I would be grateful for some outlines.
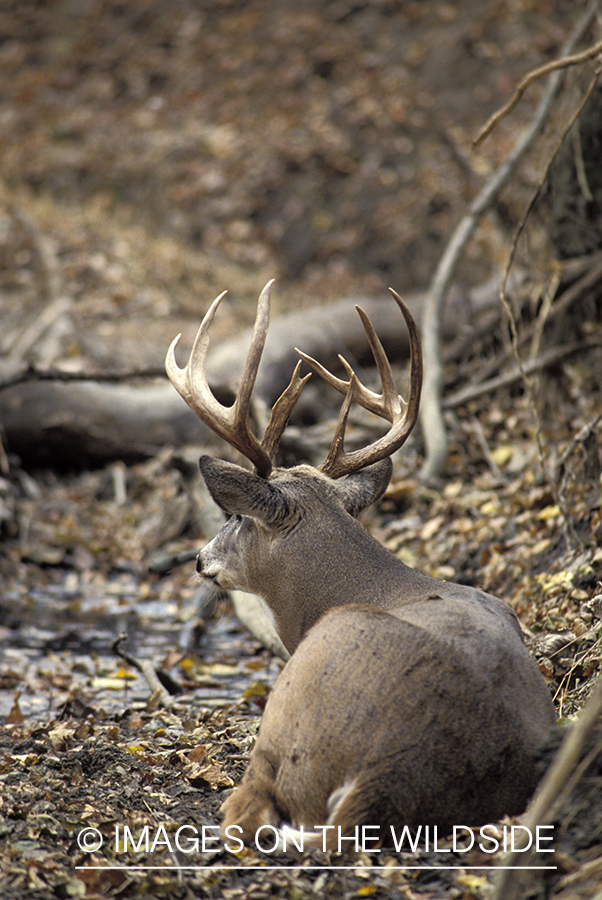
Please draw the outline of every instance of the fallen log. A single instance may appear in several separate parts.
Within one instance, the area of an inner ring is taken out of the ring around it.
[[[29,380],[0,390],[0,424],[8,451],[17,455],[25,465],[76,467],[100,465],[117,458],[129,462],[155,455],[165,445],[200,444],[215,445],[215,438],[189,410],[169,383],[118,384],[89,381],[62,383],[57,381]],[[372,320],[390,358],[397,361],[405,359],[408,352],[407,335],[396,307],[385,295],[380,299],[351,298],[282,316],[274,320],[266,344],[256,386],[257,395],[270,406],[286,385],[298,358],[294,348],[298,346],[328,367],[336,365],[339,352],[358,363],[373,363],[359,317],[353,311],[354,302],[360,303]],[[447,304],[443,325],[443,339],[450,341],[471,328],[484,313],[497,319],[497,287],[493,284],[469,292],[454,288]],[[233,399],[250,342],[250,328],[210,349],[208,367],[210,384],[221,402]],[[420,325],[423,294],[415,293],[404,298]]]

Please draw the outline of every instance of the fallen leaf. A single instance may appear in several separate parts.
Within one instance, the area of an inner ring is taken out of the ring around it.
[[[20,694],[17,694],[14,699],[13,704],[5,720],[7,724],[20,724],[24,722],[24,717],[20,709],[18,699]]]

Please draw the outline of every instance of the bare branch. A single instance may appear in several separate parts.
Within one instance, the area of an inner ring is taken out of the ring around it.
[[[501,119],[511,112],[518,103],[528,87],[539,78],[562,69],[581,64],[597,56],[602,53],[602,40],[581,53],[561,58],[547,63],[530,72],[521,79],[509,101],[494,114],[490,118],[472,144],[477,147],[491,132]]]
[[[169,707],[173,702],[173,697],[181,692],[182,688],[164,671],[156,668],[150,660],[138,659],[127,653],[122,647],[123,642],[127,639],[127,634],[122,634],[113,642],[112,649],[114,653],[142,674],[152,691],[153,701],[165,708]]]
[[[602,678],[599,677],[592,693],[576,722],[567,733],[553,762],[545,776],[535,797],[528,808],[523,821],[525,828],[521,837],[534,833],[537,826],[541,826],[553,820],[556,810],[576,781],[570,776],[583,774],[584,767],[578,765],[583,748],[596,727],[602,711]],[[494,900],[514,900],[519,897],[519,875],[516,869],[512,869],[520,857],[521,865],[527,865],[529,853],[519,839],[517,848],[505,861],[505,868],[498,875]]]
[[[572,524],[572,520],[563,498],[558,492],[554,478],[549,475],[540,419],[536,402],[533,384],[525,370],[525,365],[518,351],[518,331],[511,307],[506,296],[505,289],[510,270],[518,244],[519,237],[522,233],[552,164],[572,126],[576,121],[594,89],[600,74],[600,64],[597,69],[583,98],[566,127],[562,136],[549,159],[542,176],[516,232],[511,248],[500,293],[500,300],[506,312],[510,326],[512,349],[529,398],[533,417],[536,425],[536,438],[541,468],[563,516],[567,541],[579,547],[582,542]]]
[[[29,366],[4,378],[0,378],[0,391],[25,382],[37,381],[41,382],[45,381],[72,382],[95,382],[116,383],[138,379],[165,378],[165,371],[163,367],[152,367],[135,370],[108,372],[70,372],[59,369],[40,369],[35,366]]]
[[[474,385],[469,385],[448,396],[443,402],[443,409],[450,409],[455,408],[486,394],[508,386],[550,366],[577,353],[581,354],[592,348],[602,346],[602,340],[594,340],[586,342],[576,342],[566,346],[553,348],[536,358],[523,363],[521,367],[516,365],[508,372]]]

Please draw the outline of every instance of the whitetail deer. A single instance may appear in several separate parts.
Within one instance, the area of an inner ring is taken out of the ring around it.
[[[300,377],[298,363],[288,387],[276,403],[261,443],[249,430],[249,404],[267,330],[270,283],[260,296],[251,346],[237,400],[230,409],[220,405],[209,390],[205,370],[209,328],[222,295],[212,304],[201,325],[185,370],[175,362],[176,337],[166,356],[168,378],[200,418],[255,465],[255,474],[234,464],[202,456],[199,466],[212,497],[231,518],[198,556],[197,571],[223,588],[257,593],[270,609],[283,642],[292,654],[270,696],[243,781],[224,804],[224,832],[235,824],[249,843],[262,825],[302,827],[333,826],[332,836],[353,834],[355,826],[427,826],[479,825],[522,811],[536,784],[533,752],[555,722],[548,687],[525,646],[517,619],[509,605],[480,590],[440,581],[412,570],[377,542],[354,517],[384,493],[392,473],[390,455],[404,443],[417,419],[422,372],[420,343],[414,321],[398,295],[391,292],[406,320],[411,343],[410,388],[407,403],[397,394],[390,365],[367,316],[358,307],[382,382],[380,396],[362,385],[345,359],[348,380],[340,380],[301,352],[299,356],[345,397],[328,457],[320,467],[273,468],[272,460],[287,421],[308,377]],[[364,449],[348,452],[344,448],[345,426],[352,400],[392,423],[389,432]]]

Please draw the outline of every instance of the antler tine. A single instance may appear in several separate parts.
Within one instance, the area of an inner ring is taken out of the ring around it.
[[[329,475],[334,478],[340,477],[339,474],[334,474],[346,456],[344,452],[344,438],[348,416],[355,391],[360,385],[356,375],[352,370],[349,371],[350,377],[345,397],[340,409],[334,436],[327,456],[324,462],[319,468],[323,473]],[[345,472],[341,472],[340,474],[348,474]]]
[[[234,405],[235,419],[238,427],[247,431],[248,414],[252,392],[255,384],[258,369],[265,343],[269,324],[270,306],[270,291],[275,279],[271,279],[260,293],[250,346],[241,380],[239,392]]]
[[[404,443],[415,424],[418,414],[422,377],[422,357],[419,337],[413,317],[397,293],[389,289],[404,317],[408,328],[410,351],[410,391],[407,403],[397,393],[391,368],[383,347],[366,313],[361,308],[356,307],[361,319],[375,359],[381,382],[382,394],[377,394],[365,387],[357,378],[351,366],[343,357],[339,357],[349,376],[348,382],[336,377],[315,360],[298,350],[299,355],[329,384],[346,396],[341,409],[334,437],[326,461],[319,467],[322,472],[334,478],[356,471],[393,453]],[[370,411],[391,422],[392,426],[385,435],[365,448],[348,453],[344,452],[344,432],[352,399]]]
[[[167,375],[174,386],[188,405],[207,426],[239,451],[252,462],[259,476],[267,478],[272,468],[271,455],[258,441],[249,429],[249,406],[266,337],[269,319],[270,289],[274,281],[270,281],[261,292],[250,347],[241,381],[240,391],[232,407],[225,407],[219,403],[212,393],[207,380],[206,369],[206,360],[209,343],[209,329],[217,309],[226,292],[218,296],[205,315],[194,342],[189,361],[185,368],[180,368],[175,359],[175,348],[181,336],[177,336],[169,347],[165,363]],[[277,444],[272,441],[270,447],[273,454]],[[288,410],[287,419],[292,409],[292,404]],[[294,398],[298,400],[300,389]]]
[[[272,459],[293,409],[307,381],[311,376],[311,372],[302,378],[298,376],[302,362],[298,361],[289,384],[273,406],[268,424],[261,445],[268,456]]]

